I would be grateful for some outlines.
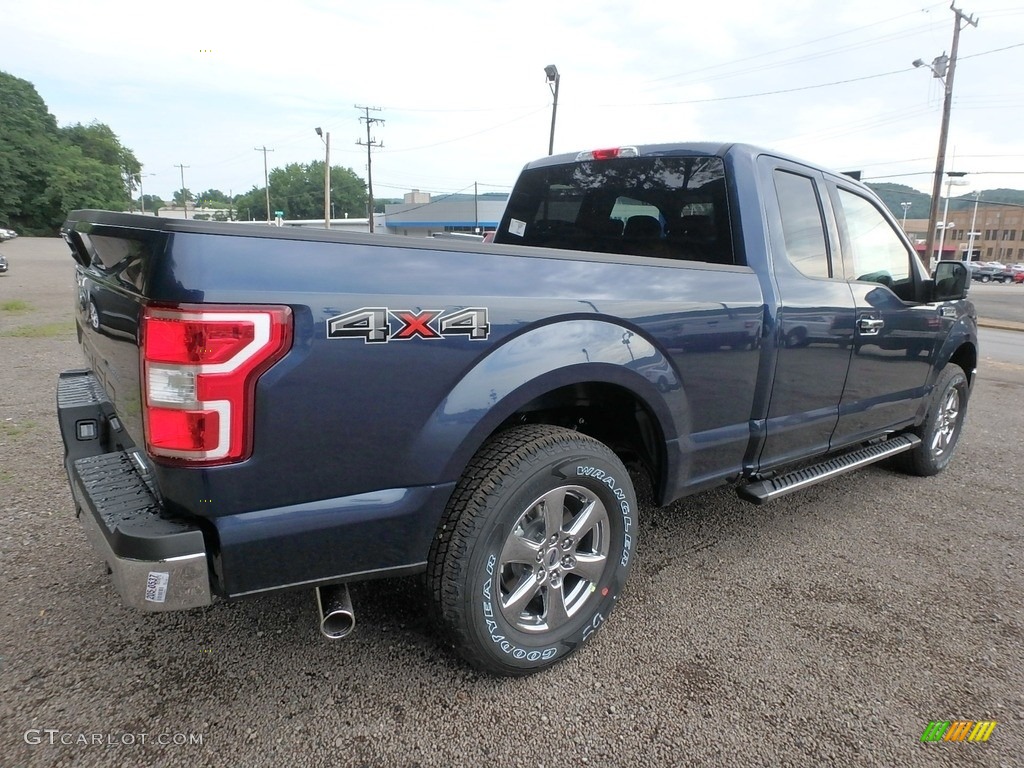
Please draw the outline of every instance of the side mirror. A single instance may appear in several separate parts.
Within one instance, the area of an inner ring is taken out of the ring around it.
[[[970,280],[968,269],[962,262],[954,261],[939,261],[936,265],[933,288],[932,302],[954,301],[966,298]]]

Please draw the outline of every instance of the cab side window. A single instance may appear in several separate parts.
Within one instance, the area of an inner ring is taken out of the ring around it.
[[[905,245],[878,209],[868,200],[848,190],[839,188],[838,195],[840,220],[845,225],[847,240],[844,251],[848,274],[852,275],[854,280],[880,283],[894,289],[911,283],[910,254]]]
[[[813,179],[783,170],[775,170],[774,177],[781,218],[787,257],[790,263],[804,275],[815,278],[828,278],[833,277],[819,200]]]

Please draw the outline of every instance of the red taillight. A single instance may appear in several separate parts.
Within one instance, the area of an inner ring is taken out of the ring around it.
[[[229,463],[246,459],[252,450],[255,382],[262,373],[283,357],[291,345],[292,321],[290,308],[278,306],[262,307],[239,306],[184,305],[172,307],[148,307],[144,309],[141,331],[142,383],[147,451],[153,456],[205,464]]]

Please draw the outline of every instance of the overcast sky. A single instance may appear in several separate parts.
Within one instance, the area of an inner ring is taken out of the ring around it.
[[[185,186],[197,193],[213,187],[238,194],[263,184],[263,155],[253,147],[267,146],[270,167],[323,159],[324,148],[314,128],[331,132],[331,164],[349,167],[366,179],[365,131],[355,104],[382,108],[370,135],[384,146],[372,152],[375,197],[398,197],[413,188],[435,193],[508,191],[523,163],[547,154],[552,100],[543,69],[555,63],[561,75],[554,152],[610,146],[686,140],[743,141],[781,150],[840,170],[861,169],[868,180],[900,182],[930,192],[944,92],[927,68],[913,69],[913,59],[931,60],[950,50],[955,16],[948,3],[859,0],[722,0],[716,3],[579,0],[439,0],[435,2],[311,0],[146,3],[103,0],[37,0],[7,3],[3,15],[0,69],[32,82],[60,124],[106,122],[144,165],[144,191],[169,199],[182,182],[177,164],[185,164]],[[979,21],[961,32],[946,169],[969,171],[971,184],[953,193],[1000,187],[1024,188],[1024,14],[1021,0],[964,0],[961,9]]]

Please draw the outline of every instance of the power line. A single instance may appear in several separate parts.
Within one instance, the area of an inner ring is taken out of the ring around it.
[[[648,83],[657,83],[675,78],[686,77],[701,73],[763,58],[777,54],[794,50],[866,30],[911,16],[917,15],[918,10],[861,26],[853,29],[824,36],[793,45],[745,57],[731,61],[690,70],[649,80]],[[854,47],[872,44],[886,38],[874,38],[863,43],[856,43],[820,54],[807,54],[767,65],[773,67],[804,60],[811,56],[830,55]],[[718,76],[714,79],[736,76],[765,68],[761,66],[756,66]],[[902,32],[886,36],[887,38],[903,36],[909,32]],[[940,4],[919,9],[924,12],[942,5]]]
[[[456,142],[494,130],[528,118],[541,112],[546,112],[548,108],[546,104],[545,106],[541,108],[515,118],[506,122],[491,126],[475,132],[458,137],[438,142],[428,145],[423,145],[415,147],[404,148],[399,150],[391,149],[390,153],[414,151],[430,148]]]

